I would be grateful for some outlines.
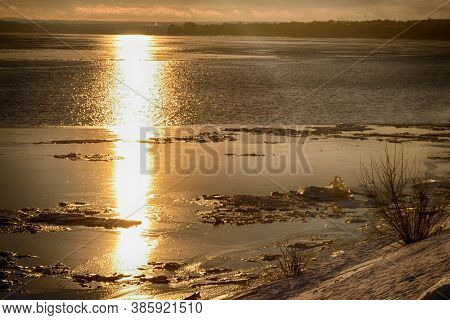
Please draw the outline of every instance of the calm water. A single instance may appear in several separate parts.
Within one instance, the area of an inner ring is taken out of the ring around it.
[[[0,126],[112,125],[185,125],[210,123],[217,124],[289,124],[354,122],[359,123],[438,123],[450,121],[450,42],[398,40],[343,74],[346,69],[381,44],[382,40],[331,39],[325,40],[273,38],[124,36],[58,36],[64,43],[43,35],[0,35]]]

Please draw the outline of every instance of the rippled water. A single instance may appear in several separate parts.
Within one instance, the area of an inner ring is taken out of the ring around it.
[[[56,40],[47,35],[0,35],[0,126],[67,125],[87,125],[102,126],[125,125],[162,125],[221,124],[310,124],[349,122],[368,123],[438,123],[450,121],[450,42],[397,40],[350,69],[348,68],[381,44],[384,40],[328,39],[323,40],[307,39],[224,37],[205,37],[119,36],[60,35]]]

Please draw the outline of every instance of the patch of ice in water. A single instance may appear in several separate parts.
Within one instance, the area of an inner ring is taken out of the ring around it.
[[[353,196],[350,190],[345,184],[342,178],[336,175],[335,178],[327,186],[323,187],[312,186],[304,188],[300,188],[298,192],[304,197],[314,200],[321,201],[332,201],[343,200],[348,199],[353,197]]]

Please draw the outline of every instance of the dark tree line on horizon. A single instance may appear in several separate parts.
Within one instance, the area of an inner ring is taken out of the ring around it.
[[[331,21],[272,23],[233,23],[211,24],[197,24],[189,22],[182,25],[171,24],[168,28],[167,35],[218,35],[251,36],[300,37],[305,37],[366,38],[391,38],[402,32],[417,21],[405,21],[375,20],[373,21],[362,21],[358,22],[342,21]],[[441,39],[450,40],[450,19],[440,20],[428,20],[422,21],[401,35],[402,38],[427,39]]]
[[[401,33],[401,38],[420,39],[435,39],[450,40],[450,19],[432,19],[421,21],[402,34],[402,32],[418,21],[400,21],[384,20],[362,21],[326,21],[304,22],[262,23],[228,23],[204,24],[188,22],[183,24],[153,23],[147,22],[99,22],[67,21],[39,21],[40,28],[27,21],[0,21],[0,33],[44,33],[43,29],[53,33],[84,34],[137,34],[160,35],[181,35],[210,36],[219,35],[242,36],[263,36],[319,38],[325,37],[334,38],[391,38]]]
[[[114,22],[74,21],[37,21],[38,26],[27,21],[4,21],[0,21],[0,33],[43,33],[46,31],[53,33],[80,34],[141,34],[162,35],[166,35],[168,24],[163,24],[136,22]]]

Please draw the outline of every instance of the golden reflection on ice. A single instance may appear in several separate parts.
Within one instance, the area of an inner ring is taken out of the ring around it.
[[[158,99],[159,75],[159,63],[152,59],[154,49],[152,37],[139,35],[120,35],[115,38],[115,70],[116,84],[112,91],[113,99],[115,104],[113,118],[116,120],[112,129],[117,136],[122,141],[116,142],[116,154],[122,156],[123,160],[116,161],[114,181],[116,198],[116,209],[123,219],[139,220],[143,223],[137,228],[121,230],[115,251],[115,264],[118,271],[134,274],[138,272],[137,267],[147,264],[149,257],[157,244],[157,242],[143,236],[143,233],[151,229],[151,217],[152,211],[148,201],[152,196],[152,175],[141,171],[141,144],[134,142],[140,139],[140,126],[153,126],[153,112],[154,102]],[[147,168],[151,168],[151,152],[146,153]]]
[[[116,162],[115,169],[116,209],[123,219],[138,220],[142,222],[138,227],[120,230],[120,234],[116,249],[116,262],[117,268],[123,272],[134,273],[137,267],[147,264],[149,256],[156,244],[143,237],[142,233],[151,228],[151,208],[148,204],[148,200],[152,198],[152,175],[140,173],[140,147],[138,143],[130,142],[116,142],[116,152],[125,158]]]

